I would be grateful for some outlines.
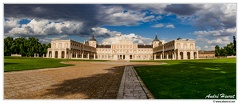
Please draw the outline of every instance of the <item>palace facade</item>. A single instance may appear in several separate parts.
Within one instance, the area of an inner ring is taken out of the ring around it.
[[[158,41],[157,34],[155,38],[152,42],[152,45],[145,45],[135,44],[130,41],[131,40],[122,39],[110,45],[98,45],[97,40],[96,40],[93,35],[90,40],[83,43],[71,40],[55,40],[51,41],[51,48],[48,48],[47,57],[50,58],[59,58],[78,59],[88,59],[109,60],[162,60],[160,59],[168,60],[168,59],[172,60],[193,59],[198,59],[198,52],[195,48],[195,41],[193,40],[188,40],[190,39],[183,40],[179,38],[176,40],[171,41],[163,44],[159,39]]]

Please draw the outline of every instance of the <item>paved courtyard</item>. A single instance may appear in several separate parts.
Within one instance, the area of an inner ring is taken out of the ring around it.
[[[74,61],[66,63],[70,64],[75,64],[75,66],[64,67],[34,70],[23,71],[13,72],[8,72],[4,73],[4,98],[7,99],[66,99],[113,99],[117,98],[118,93],[121,82],[124,69],[126,65],[155,65],[160,63],[140,62],[113,61],[105,62],[87,62]]]

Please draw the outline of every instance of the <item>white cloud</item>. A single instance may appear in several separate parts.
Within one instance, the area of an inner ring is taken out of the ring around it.
[[[134,7],[130,7],[127,9],[121,6],[101,6],[100,9],[102,9],[98,11],[98,15],[96,17],[99,21],[103,23],[103,25],[117,26],[121,26],[123,25],[127,26],[138,25],[142,22],[146,22],[153,21],[156,19],[154,15],[146,15],[146,13],[141,11],[139,11]],[[156,18],[159,19],[160,19],[160,17]],[[131,6],[133,5],[128,5]]]
[[[205,51],[214,51],[215,50],[215,46],[209,46],[205,45],[204,47]]]
[[[19,22],[19,19],[13,18],[8,18],[8,19],[4,21],[4,33],[5,33],[12,29],[13,28],[19,27],[21,25],[17,22]]]
[[[151,44],[153,39],[140,36],[133,33],[127,34],[122,34],[121,32],[115,31],[111,31],[105,28],[97,27],[96,28],[92,28],[93,32],[94,30],[94,35],[98,37],[103,37],[108,36],[108,37],[103,39],[101,42],[103,44],[109,44],[116,43],[121,39],[127,39],[131,41],[132,43],[145,44]]]
[[[229,37],[227,36],[225,37],[221,37],[210,39],[202,37],[197,37],[197,40],[196,41],[200,43],[206,43],[212,45],[226,45],[230,43],[231,42]]]
[[[27,24],[23,24],[20,26],[21,25],[17,23],[17,26],[16,23],[17,22],[20,22],[16,20],[12,20],[14,25],[9,25],[11,24],[7,21],[6,20],[4,26],[7,27],[13,27],[7,32],[5,32],[5,35],[10,36],[39,36],[56,35],[62,34],[71,35],[76,35],[83,31],[82,28],[83,23],[81,22],[68,21],[62,22],[56,22],[44,19],[38,20],[33,19]]]
[[[209,47],[208,46],[204,46],[205,49]]]
[[[157,24],[156,24],[150,27],[156,28],[160,28],[162,27],[169,28],[175,28],[173,24],[169,24],[165,25],[161,23]]]
[[[168,28],[175,28],[173,24],[169,24],[164,27]]]
[[[199,46],[194,47],[198,50],[201,50],[201,47]]]
[[[164,24],[160,23],[161,24],[156,24],[151,27],[158,28],[164,27]]]
[[[122,34],[120,33],[122,32],[112,31],[111,31],[105,28],[97,27],[96,28],[92,28],[93,32],[94,30],[94,34],[95,36],[104,37],[109,37],[110,35],[110,37],[118,35]]]
[[[195,31],[193,34],[197,36],[196,43],[202,46],[203,47],[205,46],[203,45],[214,46],[218,45],[222,47],[223,46],[225,46],[231,42],[232,42],[232,36],[236,35],[236,28],[234,28],[236,27],[232,28],[217,30],[201,31]],[[210,47],[206,48],[203,49],[207,50],[210,50]]]
[[[236,28],[230,28],[228,29],[217,30],[207,31],[196,31],[193,33],[197,36],[196,43],[197,44],[201,45],[206,50],[213,50],[213,47],[216,47],[214,46],[219,45],[221,47],[225,46],[231,42],[232,42],[232,38],[235,34],[236,36]],[[209,47],[206,47],[207,46]]]
[[[219,30],[205,31],[195,31],[194,33],[195,35],[210,36],[216,37],[223,36],[231,36],[236,35],[236,28],[235,27],[233,28],[223,29]]]
[[[113,44],[118,42],[119,40],[124,39],[130,40],[132,43],[145,44],[151,44],[153,39],[140,36],[133,33],[129,33],[131,34],[125,34],[121,36],[119,35],[117,35],[113,37],[107,38],[102,40],[102,43],[109,44]]]

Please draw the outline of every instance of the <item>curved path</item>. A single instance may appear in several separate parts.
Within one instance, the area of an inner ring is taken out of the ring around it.
[[[64,67],[34,70],[23,71],[11,72],[4,73],[4,99],[59,99],[57,98],[66,99],[79,99],[77,98],[86,99],[90,98],[93,99],[108,99],[106,98],[112,99],[117,98],[117,95],[121,81],[124,69],[124,66],[129,65],[159,65],[159,63],[143,62],[130,62],[120,61],[98,62],[75,61],[71,61],[66,64],[75,64],[75,66]]]

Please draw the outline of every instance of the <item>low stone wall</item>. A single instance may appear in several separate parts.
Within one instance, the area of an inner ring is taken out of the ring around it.
[[[227,56],[227,58],[236,58],[236,56]]]
[[[11,54],[11,57],[22,57],[22,55],[20,54]]]

